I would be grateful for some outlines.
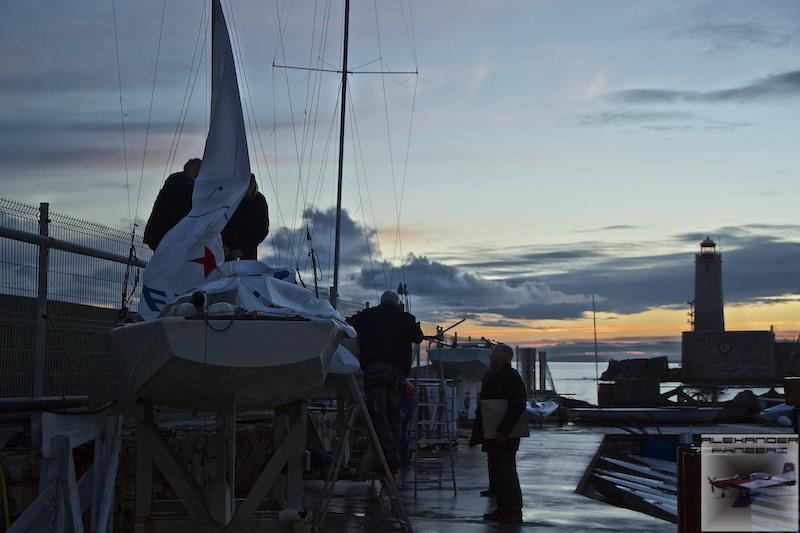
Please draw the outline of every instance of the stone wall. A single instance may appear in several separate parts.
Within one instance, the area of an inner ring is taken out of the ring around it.
[[[682,380],[687,383],[727,384],[731,385],[772,384],[780,381],[774,350],[775,339],[772,331],[739,331],[699,332],[683,332],[682,345]]]

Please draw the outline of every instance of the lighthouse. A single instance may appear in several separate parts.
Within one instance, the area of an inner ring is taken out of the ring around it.
[[[694,332],[724,331],[724,319],[722,285],[721,264],[721,254],[717,252],[715,242],[708,237],[700,243],[700,253],[695,255],[694,319]]]

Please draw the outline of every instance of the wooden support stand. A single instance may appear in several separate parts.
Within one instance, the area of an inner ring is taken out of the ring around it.
[[[136,533],[152,533],[164,531],[192,531],[214,533],[252,531],[256,528],[272,531],[300,532],[310,530],[311,522],[302,507],[303,489],[303,460],[306,443],[306,406],[303,401],[276,408],[276,446],[274,454],[259,475],[250,491],[244,499],[236,500],[235,493],[236,412],[234,407],[217,413],[215,441],[217,449],[218,466],[215,478],[206,486],[202,486],[176,455],[162,436],[154,419],[152,406],[140,402],[137,406],[136,433],[137,456],[136,499]],[[178,498],[180,506],[159,505],[153,499],[153,467],[157,467],[167,480]],[[281,512],[261,510],[262,504],[271,488],[285,479],[287,509]],[[286,477],[280,476],[285,465]]]
[[[68,531],[81,533],[85,530],[83,516],[85,510],[90,509],[90,531],[97,533],[112,532],[115,485],[121,442],[122,416],[93,414],[65,415],[45,412],[33,415],[39,420],[33,422],[35,427],[41,428],[41,447],[42,459],[40,473],[39,494],[7,531],[11,533],[44,532],[62,533]],[[80,479],[76,479],[73,450],[77,447],[94,440],[94,462]]]

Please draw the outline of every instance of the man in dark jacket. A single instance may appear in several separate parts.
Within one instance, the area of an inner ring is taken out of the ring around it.
[[[269,232],[268,206],[265,197],[258,190],[255,176],[251,174],[248,190],[223,230],[221,234],[225,252],[226,260],[239,259],[257,259],[257,247],[265,239]]]
[[[182,172],[173,173],[169,176],[160,190],[145,228],[143,240],[151,249],[155,250],[167,232],[171,229],[191,211],[193,186],[201,165],[201,160],[196,158],[187,161]]]
[[[403,387],[412,364],[412,343],[421,343],[424,335],[414,316],[404,311],[398,293],[386,290],[381,297],[381,305],[366,309],[347,319],[358,333],[361,366],[364,372],[364,383],[367,406],[383,451],[390,469],[396,473],[400,463],[399,444],[401,440],[402,413],[400,409],[403,396]]]
[[[483,444],[482,448],[487,454],[490,488],[496,497],[497,507],[493,512],[484,515],[484,520],[492,520],[505,524],[522,523],[522,496],[516,468],[516,454],[521,439],[507,437],[513,430],[524,411],[527,397],[525,386],[518,372],[510,366],[514,351],[507,345],[498,343],[490,356],[490,369],[483,378],[478,408],[469,445]],[[508,409],[497,429],[498,437],[489,439],[484,439],[480,403],[480,401],[490,399],[507,399]]]

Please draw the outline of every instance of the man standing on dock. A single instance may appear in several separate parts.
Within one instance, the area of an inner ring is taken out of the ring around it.
[[[513,351],[509,345],[497,344],[490,356],[490,369],[482,380],[479,404],[470,441],[470,447],[482,442],[482,448],[487,454],[490,484],[490,491],[496,498],[497,508],[490,513],[484,514],[484,520],[496,521],[502,524],[522,523],[522,496],[516,466],[516,454],[520,441],[519,437],[508,437],[523,414],[527,397],[525,386],[519,374],[511,365]],[[484,439],[480,401],[504,399],[508,401],[508,409],[497,428],[497,437]]]
[[[422,343],[423,335],[420,326],[413,315],[404,311],[398,293],[386,290],[382,295],[380,305],[366,309],[349,318],[348,322],[356,329],[358,335],[361,366],[364,372],[364,384],[367,406],[390,471],[396,472],[400,464],[399,445],[401,441],[402,414],[400,408],[403,397],[403,389],[412,364],[412,343]]]

